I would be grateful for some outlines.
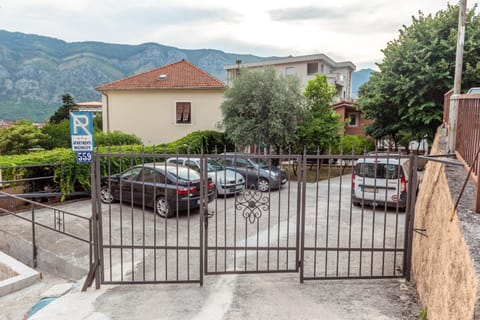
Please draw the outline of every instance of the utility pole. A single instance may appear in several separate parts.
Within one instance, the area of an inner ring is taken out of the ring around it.
[[[455,152],[456,141],[457,121],[459,98],[461,91],[462,72],[463,62],[464,43],[465,33],[466,14],[467,0],[459,0],[459,12],[458,25],[457,38],[456,59],[455,68],[454,83],[453,94],[450,100],[449,119],[449,149],[451,153]]]

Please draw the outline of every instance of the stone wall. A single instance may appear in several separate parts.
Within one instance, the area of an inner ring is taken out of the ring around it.
[[[428,309],[428,319],[442,320],[461,319],[473,319],[477,297],[477,278],[475,268],[471,256],[472,252],[465,239],[463,223],[456,211],[451,221],[454,204],[456,197],[452,195],[446,173],[445,164],[429,161],[427,165],[417,200],[414,228],[425,229],[426,236],[414,232],[413,241],[412,270],[412,278],[415,283],[422,305]],[[432,148],[432,154],[438,154],[438,137]],[[460,176],[463,172],[463,177],[457,177],[458,180],[464,180],[466,175],[464,171],[460,166]]]

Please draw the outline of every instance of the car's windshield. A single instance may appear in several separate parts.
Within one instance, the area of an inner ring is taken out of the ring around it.
[[[212,159],[209,159],[207,163],[207,168],[208,172],[211,172],[224,170],[224,169],[223,165],[216,161]]]
[[[187,181],[190,180],[198,180],[201,178],[200,177],[199,173],[195,171],[185,167],[168,167],[167,170],[170,174],[179,179]]]

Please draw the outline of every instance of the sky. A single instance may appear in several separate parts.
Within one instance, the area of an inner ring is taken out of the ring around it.
[[[402,25],[411,25],[412,16],[418,16],[419,10],[428,15],[447,8],[447,0],[336,0],[332,1],[286,0],[245,0],[239,1],[221,0],[0,0],[0,29],[53,37],[69,42],[88,41],[128,44],[137,44],[152,42],[184,49],[216,49],[231,53],[250,54],[261,56],[294,56],[323,53],[337,61],[351,61],[357,66],[357,70],[364,68],[375,68],[375,62],[381,62],[383,55],[381,51],[391,41],[397,38]],[[476,2],[470,0],[467,7],[472,7]]]

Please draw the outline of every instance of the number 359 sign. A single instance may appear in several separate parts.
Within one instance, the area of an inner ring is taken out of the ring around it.
[[[70,112],[70,124],[71,146],[73,151],[77,153],[77,163],[88,162],[92,162],[92,154],[94,146],[93,137],[93,125],[92,116],[91,112]]]

